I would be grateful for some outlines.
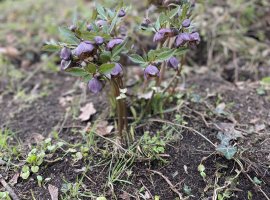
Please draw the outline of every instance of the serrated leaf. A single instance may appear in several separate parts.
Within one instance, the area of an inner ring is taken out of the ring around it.
[[[107,64],[102,64],[98,69],[99,72],[105,74],[107,74],[111,72],[115,65],[114,63],[105,63]]]
[[[114,57],[119,55],[125,48],[125,46],[127,43],[125,40],[124,42],[114,48],[112,52],[112,58],[114,58]]]
[[[223,155],[229,160],[233,158],[233,157],[237,152],[237,147],[235,147],[233,146],[220,144],[220,145],[217,146],[216,151],[220,152]]]
[[[169,12],[167,16],[169,16],[167,17],[171,19],[177,15],[180,9],[180,6],[178,5],[177,4],[176,8],[175,8],[170,11]]]
[[[96,7],[98,13],[101,18],[101,19],[106,20],[107,20],[107,17],[106,12],[104,8],[105,7],[103,7],[99,4],[97,4]]]
[[[42,48],[42,51],[51,52],[56,52],[60,50],[62,48],[58,45],[50,44],[46,44],[48,45],[44,45]]]
[[[67,28],[61,27],[59,27],[59,30],[60,34],[64,39],[66,41],[70,43],[78,44],[80,41],[74,34],[74,33]]]
[[[88,63],[90,64],[86,64],[88,65],[84,67],[84,70],[89,73],[92,74],[96,72],[96,65],[93,63]]]
[[[88,74],[84,69],[77,67],[71,67],[73,68],[69,68],[65,70],[65,71],[74,76],[78,77],[82,77],[87,75]]]
[[[102,63],[106,63],[111,60],[111,52],[109,51],[103,51],[100,56],[101,61]]]
[[[132,62],[140,64],[144,64],[147,62],[139,55],[137,54],[133,54],[129,56],[129,58]]]

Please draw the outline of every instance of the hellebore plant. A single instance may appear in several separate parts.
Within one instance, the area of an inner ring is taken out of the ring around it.
[[[128,17],[126,13],[128,9],[121,6],[117,9],[108,9],[97,4],[89,23],[81,22],[77,22],[68,28],[60,28],[60,34],[64,37],[64,42],[52,42],[47,44],[43,49],[49,51],[60,51],[61,69],[75,76],[80,77],[83,81],[87,83],[89,89],[92,93],[97,94],[103,89],[107,82],[111,87],[111,94],[113,98],[118,118],[118,134],[121,139],[122,143],[129,143],[132,139],[127,130],[127,126],[126,89],[123,82],[124,71],[129,70],[127,66],[123,66],[123,61],[128,57],[133,62],[140,65],[144,70],[144,78],[146,83],[153,78],[156,80],[156,87],[160,87],[160,84],[163,79],[166,67],[175,70],[175,75],[163,91],[166,92],[180,74],[185,54],[189,46],[194,46],[200,42],[200,37],[192,25],[189,3],[171,3],[165,0],[167,6],[157,10],[155,23],[151,23],[151,19],[145,18],[140,27],[143,32],[153,32],[153,41],[156,47],[155,49],[147,50],[143,49],[144,54],[140,55],[135,52],[132,47],[137,44],[130,44],[136,33],[128,36],[122,31],[127,29],[124,19]],[[154,91],[149,103],[154,96]],[[180,63],[178,57],[182,58]],[[138,48],[144,48],[139,46]]]

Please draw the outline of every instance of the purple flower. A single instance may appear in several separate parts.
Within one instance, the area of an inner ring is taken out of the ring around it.
[[[70,49],[66,47],[63,47],[60,53],[60,58],[63,60],[70,60],[71,58],[71,56],[72,54]]]
[[[164,40],[168,37],[170,37],[174,36],[174,31],[171,29],[167,28],[163,28],[161,29],[157,32],[155,34],[153,40],[155,42],[163,41]]]
[[[107,21],[103,20],[98,20],[97,22],[96,20],[96,24],[98,27],[102,27],[106,25],[107,25]]]
[[[190,19],[186,19],[182,22],[182,26],[185,28],[189,27],[191,23],[191,20]]]
[[[94,39],[95,43],[98,45],[100,45],[104,43],[104,38],[100,36],[96,36]]]
[[[159,76],[159,71],[157,67],[153,65],[151,65],[147,66],[144,70],[144,78],[146,79],[150,77],[154,77]]]
[[[179,61],[176,57],[172,57],[168,60],[167,64],[168,62],[168,67],[172,68],[176,70],[177,70],[179,65]]]
[[[192,42],[199,43],[200,41],[200,36],[198,32],[194,32],[190,34],[190,42]]]
[[[89,23],[86,27],[88,31],[92,31],[93,29],[92,25],[90,24]]]
[[[122,65],[118,63],[115,63],[115,67],[113,69],[110,74],[113,76],[122,76],[123,74],[123,72]]]
[[[108,42],[107,47],[109,50],[113,49],[115,46],[120,44],[125,40],[118,38],[114,39],[113,39]]]
[[[101,81],[94,77],[88,82],[88,86],[89,90],[95,94],[99,93],[102,89],[103,86]]]
[[[61,65],[60,63],[61,70],[66,70],[71,64],[71,60],[61,60]]]
[[[72,25],[69,27],[69,31],[70,30],[73,32],[75,32],[77,28],[77,26],[76,25]]]
[[[190,34],[186,33],[182,33],[180,34],[176,37],[175,44],[176,47],[183,46],[186,42],[190,41]]]
[[[126,12],[122,9],[121,9],[118,14],[118,17],[124,17],[126,14]]]
[[[86,56],[92,55],[91,54],[93,51],[95,47],[94,46],[92,43],[93,42],[88,41],[84,41],[80,43],[75,50],[75,55],[80,58],[84,58]]]

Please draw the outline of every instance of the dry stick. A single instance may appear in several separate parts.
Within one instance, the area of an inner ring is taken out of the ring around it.
[[[171,125],[176,126],[187,129],[195,133],[196,133],[207,141],[213,146],[216,148],[216,145],[214,143],[201,133],[194,129],[193,128],[182,125],[172,123],[172,122],[166,120],[156,119],[149,119],[149,121],[155,122],[166,123]]]
[[[0,176],[0,182],[3,186],[9,193],[9,194],[12,198],[14,200],[20,200],[20,199],[16,194],[14,191],[8,184],[4,179],[1,173]]]
[[[240,166],[241,170],[248,178],[255,186],[259,186],[257,185],[256,185],[249,175],[248,175],[244,169],[243,165],[239,159],[234,158],[234,161]],[[262,189],[263,188],[259,187],[258,188],[263,195],[264,195],[267,200],[270,200],[270,199],[267,195]]]
[[[167,177],[165,176],[160,172],[153,170],[149,170],[149,171],[159,175],[165,180],[170,187],[172,191],[176,193],[180,199],[181,200],[182,199],[183,200],[184,198],[183,199],[182,195],[175,187]]]

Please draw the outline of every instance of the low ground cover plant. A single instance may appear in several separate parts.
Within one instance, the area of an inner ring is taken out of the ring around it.
[[[163,94],[168,93],[173,94],[177,85],[185,59],[185,54],[189,48],[195,47],[200,41],[200,36],[196,29],[192,20],[192,4],[186,1],[164,1],[161,4],[156,2],[157,10],[149,12],[149,8],[145,11],[146,15],[141,24],[131,25],[128,23],[136,23],[130,20],[128,14],[131,8],[120,4],[114,8],[106,8],[98,4],[96,5],[96,9],[92,11],[92,18],[81,21],[74,21],[70,27],[59,28],[61,35],[63,38],[62,42],[52,42],[47,44],[43,49],[50,51],[60,51],[61,69],[73,75],[81,78],[87,85],[90,92],[99,95],[107,84],[110,88],[110,92],[107,93],[110,98],[111,107],[116,110],[118,121],[117,125],[118,135],[122,144],[130,144],[133,139],[128,130],[127,108],[127,101],[129,94],[125,85],[125,76],[130,69],[128,64],[132,62],[140,66],[143,71],[142,75],[141,87],[137,88],[131,88],[133,94],[142,93],[150,88],[150,96],[147,102],[141,110],[137,122],[147,114],[152,112],[153,107],[151,104],[158,104],[157,99],[164,103],[168,100],[161,98]],[[148,38],[152,40],[152,47],[145,48],[135,41],[140,34],[147,34]],[[166,80],[166,83],[162,85],[165,75],[168,70],[174,70],[175,72],[170,81]]]

